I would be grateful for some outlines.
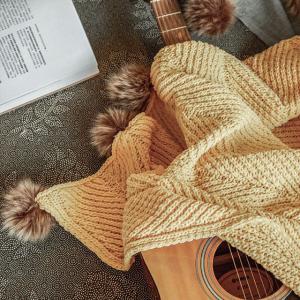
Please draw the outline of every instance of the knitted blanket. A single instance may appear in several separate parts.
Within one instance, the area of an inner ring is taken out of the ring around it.
[[[215,47],[204,43],[190,42],[166,47],[159,52],[152,66],[151,76],[154,89],[146,112],[136,116],[125,131],[119,133],[114,140],[111,156],[96,174],[83,180],[56,186],[39,194],[37,200],[42,208],[47,211],[67,230],[73,234],[104,261],[115,268],[125,270],[129,268],[136,253],[146,250],[213,236],[217,236],[227,241],[257,261],[298,294],[300,294],[300,153],[298,149],[300,145],[300,89],[300,36],[285,41],[243,62]]]

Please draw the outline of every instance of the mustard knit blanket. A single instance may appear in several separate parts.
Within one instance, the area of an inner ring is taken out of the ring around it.
[[[158,247],[214,236],[218,236],[252,257],[298,294],[300,293],[300,183],[300,119],[296,119],[300,113],[300,36],[279,44],[243,62],[215,47],[204,43],[188,42],[167,47],[161,50],[153,63],[151,75],[154,88],[147,111],[134,118],[128,128],[116,136],[112,149],[112,155],[95,175],[79,181],[56,186],[39,194],[37,200],[56,220],[108,264],[117,269],[128,270],[136,253]]]

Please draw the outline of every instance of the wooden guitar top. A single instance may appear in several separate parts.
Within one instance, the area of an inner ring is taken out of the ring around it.
[[[199,241],[193,241],[182,244],[146,251],[142,253],[143,258],[156,284],[162,300],[197,300],[195,299],[204,300],[209,299],[207,295],[201,286],[197,277],[195,264],[196,262],[196,257],[199,246]]]

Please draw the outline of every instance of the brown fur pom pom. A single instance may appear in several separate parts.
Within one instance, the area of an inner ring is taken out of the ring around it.
[[[110,98],[114,101],[114,105],[130,111],[137,110],[141,111],[146,101],[149,97],[150,93],[150,69],[142,65],[133,64],[129,64],[124,66],[118,73],[113,75],[108,81],[107,86],[108,93]]]
[[[294,16],[300,15],[300,0],[285,0],[286,6],[291,15]]]
[[[94,125],[91,130],[91,135],[92,143],[97,149],[101,156],[107,156],[111,155],[111,150],[113,141],[118,132],[123,131],[127,127],[129,123],[135,116],[138,112],[132,112],[121,109],[110,108],[104,113],[100,113],[97,117]]]
[[[234,14],[235,7],[231,0],[188,0],[187,4],[185,8],[185,17],[187,21],[189,28],[193,31],[199,34],[218,35],[223,33],[233,24],[235,19]]]
[[[25,179],[17,184],[16,186],[7,192],[4,196],[4,203],[1,211],[1,215],[3,220],[3,228],[8,230],[8,234],[15,236],[19,239],[25,241],[34,241],[44,239],[48,234],[54,224],[54,220],[52,216],[43,210],[39,208],[39,204],[35,202],[35,198],[39,192],[44,190],[40,185],[34,184],[30,179]]]

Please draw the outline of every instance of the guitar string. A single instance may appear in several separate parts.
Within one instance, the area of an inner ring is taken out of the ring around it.
[[[235,261],[232,251],[231,247],[229,243],[227,243],[232,259],[234,266],[234,267],[236,271],[237,276],[240,284],[240,288],[241,287],[244,298],[245,299],[247,299],[245,295],[245,292],[243,287],[241,281],[237,267]]]
[[[270,292],[273,292],[273,285],[271,281],[271,277],[269,276],[267,276],[267,277],[269,284],[270,288]],[[268,270],[267,273],[269,273]]]
[[[150,2],[152,5],[152,7],[156,16],[159,16],[160,15],[158,9],[156,5],[156,3],[162,1],[160,0],[150,0]],[[161,31],[163,30],[161,26],[161,24],[158,18],[156,18],[157,20],[157,22],[160,28],[160,32]]]
[[[172,4],[167,1],[159,0],[150,0],[150,2],[154,11],[155,12],[157,21],[161,30],[161,33],[166,41],[168,41],[169,44],[173,44],[178,42],[178,40],[176,40],[174,35],[169,33],[171,31],[181,30],[184,29],[187,40],[191,39],[190,38],[189,33],[187,27],[185,23],[183,25],[185,26],[178,26],[176,23],[174,28],[173,28],[172,23],[170,26],[171,21],[169,17],[174,21],[173,17],[175,17],[175,15],[179,15],[183,12],[180,11],[180,7],[174,7],[179,10],[175,12],[177,13],[165,14],[162,9],[163,2],[166,6],[167,12],[172,7],[168,6]],[[172,28],[168,30],[164,30],[165,27]],[[164,18],[162,17],[167,17],[168,18]]]
[[[245,254],[246,259],[251,273],[256,289],[259,297],[261,300],[261,296],[257,285],[257,283],[253,273],[252,268],[249,261],[248,256]]]
[[[172,29],[168,31],[180,30],[178,29],[184,29],[185,27],[186,26],[181,26],[174,20],[178,20],[178,15],[176,16],[171,15],[170,17],[166,18],[166,23],[169,28],[171,28]],[[175,3],[174,1],[173,4],[173,8],[171,3],[167,0],[166,0],[162,3],[165,3],[166,7],[165,8],[167,12],[171,11],[175,8],[176,11],[176,7],[174,7]],[[176,38],[174,34],[171,34],[171,43],[173,44],[177,42],[178,42],[179,38],[178,37],[178,33],[177,31]],[[169,38],[170,37],[170,33],[168,33]],[[166,13],[164,10],[164,14]]]
[[[275,283],[277,291],[279,288],[278,282],[276,278],[274,278]]]
[[[171,23],[170,18],[166,18],[163,20],[165,23],[167,28],[169,29],[165,30],[164,29],[164,33],[167,33],[169,39],[172,44],[174,44],[174,36],[175,35],[171,34],[171,38],[170,39],[170,35],[169,31],[176,29],[176,25],[175,27],[171,26],[170,21]],[[163,16],[166,13],[165,10],[167,11],[171,11],[171,8],[169,6],[169,2],[168,0],[164,0],[162,3],[162,7],[164,8],[163,12]],[[165,8],[164,6],[165,4]],[[171,18],[173,18],[172,16]]]
[[[257,262],[256,264],[256,260],[255,262],[256,268],[258,272],[260,280],[264,289],[265,294],[266,298],[268,295],[266,289],[266,288],[262,279],[260,271]]]
[[[273,292],[273,287],[272,289],[273,286],[271,281],[270,276],[267,276],[267,277],[269,284],[270,288],[270,292]],[[270,272],[266,272],[268,273]],[[270,274],[268,274],[268,275],[269,275]]]
[[[162,22],[158,17],[158,16],[162,16],[164,14],[161,14],[161,8],[160,4],[161,0],[155,0],[157,1],[151,0],[150,2],[152,3],[152,7],[154,11],[159,28],[164,40],[166,41],[167,40],[166,33],[164,33],[165,28],[164,27]]]
[[[241,266],[242,269],[246,280],[247,285],[249,289],[250,294],[252,299],[254,300],[253,294],[250,286],[248,280],[244,266],[241,258],[240,253],[238,249],[237,250],[236,248],[237,252]]]
[[[169,40],[170,42],[169,35],[166,31],[163,22],[160,18],[157,18],[157,16],[161,16],[165,14],[162,12],[161,5],[162,5],[161,0],[151,0],[152,6],[155,13],[158,24],[160,28],[161,34],[163,35],[164,39],[165,40]],[[168,34],[168,38],[166,35]],[[173,41],[171,42],[172,44],[173,42]]]
[[[178,29],[184,29],[185,31],[186,37],[189,39],[191,39],[189,35],[189,34],[185,20],[183,18],[182,13],[180,7],[177,2],[174,2],[175,10],[179,11],[179,14],[177,12],[177,16],[175,16],[171,14],[170,23],[172,19],[173,20],[179,20],[184,22],[179,22],[179,24],[176,23],[177,30]],[[184,40],[184,38],[181,31],[181,35],[180,32],[179,32],[177,36],[177,39],[180,40],[183,38]],[[177,19],[178,15],[182,15],[181,16],[181,18]],[[164,1],[171,5],[168,0]],[[174,34],[172,37],[174,38]],[[173,42],[177,42],[179,41],[175,41]]]

